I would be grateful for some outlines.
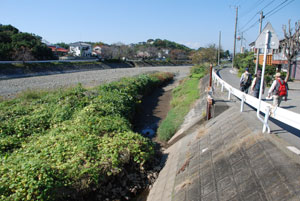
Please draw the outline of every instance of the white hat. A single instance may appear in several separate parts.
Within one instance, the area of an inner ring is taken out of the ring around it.
[[[275,75],[275,77],[280,77],[281,75],[280,71],[279,73],[278,71]]]

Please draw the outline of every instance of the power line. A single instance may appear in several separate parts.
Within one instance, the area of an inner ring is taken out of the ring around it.
[[[264,15],[267,15],[271,13],[275,10],[279,8],[281,6],[287,2],[288,2],[288,0],[284,0],[283,2],[278,5],[270,11]]]
[[[265,17],[269,17],[268,18],[276,13],[285,7],[293,2],[294,0],[288,1],[290,0],[284,0],[283,2],[279,4],[274,8],[271,10],[266,14],[265,13]],[[252,24],[252,25],[245,29],[240,32],[246,32],[252,28],[257,24],[258,24],[259,21],[257,21]],[[275,1],[271,2],[267,5],[264,7],[267,7],[273,3]]]
[[[240,18],[242,18],[248,14],[253,11],[253,8],[254,10],[256,6],[257,7],[266,0],[257,0],[247,11],[240,16]],[[259,11],[258,12],[259,14]]]
[[[261,11],[262,11],[276,1],[277,0],[272,0],[272,1],[260,10]]]
[[[259,23],[259,20],[258,20],[254,22],[251,26],[246,29],[241,31],[242,32],[246,32],[253,28],[253,27]]]
[[[277,0],[273,0],[270,2],[261,9],[256,13],[255,14],[255,15],[246,22],[240,29],[242,29],[246,28],[251,21],[262,11],[276,1]],[[259,2],[258,0],[257,3],[259,3],[257,6],[264,1]]]
[[[286,4],[280,8],[279,8],[275,11],[271,13],[270,12],[265,15],[268,17],[268,18],[272,16],[272,15],[276,13],[285,7],[290,4],[294,1],[296,0],[292,0]],[[266,15],[269,14],[268,16]]]
[[[244,29],[257,15],[259,13],[256,13],[251,19],[246,22],[248,23],[244,23],[246,24],[239,29]]]

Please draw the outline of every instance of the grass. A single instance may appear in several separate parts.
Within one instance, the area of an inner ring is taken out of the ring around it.
[[[161,141],[168,141],[175,133],[183,122],[184,118],[191,108],[194,102],[198,99],[200,94],[198,86],[199,84],[199,80],[207,73],[206,67],[202,66],[197,66],[191,69],[191,75],[187,78],[177,87],[173,90],[172,95],[171,105],[171,109],[168,113],[167,117],[163,120],[158,129],[158,139]]]

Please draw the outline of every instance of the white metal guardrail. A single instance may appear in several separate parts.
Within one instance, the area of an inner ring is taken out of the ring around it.
[[[270,104],[263,101],[261,101],[260,109],[260,113],[261,112],[265,114],[263,132],[265,132],[266,127],[269,116],[277,120],[297,129],[300,130],[300,114],[281,108],[280,107],[276,107]],[[225,87],[228,92],[228,100],[230,100],[230,98],[231,94],[235,96],[241,100],[241,113],[243,110],[244,103],[246,103],[257,109],[259,106],[259,101],[258,99],[239,90],[233,87],[223,80],[213,71],[212,75],[214,82],[217,86],[221,85],[221,91],[223,92]]]

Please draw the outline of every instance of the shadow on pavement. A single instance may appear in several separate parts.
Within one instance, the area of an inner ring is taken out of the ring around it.
[[[273,130],[271,131],[275,134],[279,134],[277,133],[279,132],[283,133],[284,131],[283,130],[284,130],[298,137],[300,137],[300,130],[299,130],[284,123],[270,117],[269,120],[278,126],[283,129],[281,132],[281,130]]]

